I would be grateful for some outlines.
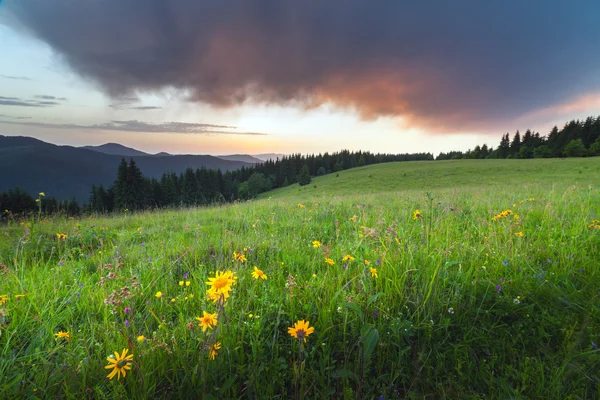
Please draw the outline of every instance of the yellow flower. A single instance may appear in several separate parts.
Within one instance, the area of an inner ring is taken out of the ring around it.
[[[355,222],[358,217],[355,215],[354,215],[348,219],[350,220],[348,221],[352,221]]]
[[[521,217],[517,214],[514,214],[513,216],[514,220],[519,220],[520,218]]]
[[[27,296],[26,294],[17,294],[19,295],[15,295],[15,299],[19,299],[23,298]]]
[[[267,278],[267,275],[261,270],[254,266],[254,272],[252,272],[252,276],[254,279],[258,279],[260,278],[264,280],[268,279]]]
[[[155,295],[156,298],[161,298],[163,295],[161,291],[158,291]]]
[[[517,232],[516,231],[515,236],[519,237],[523,237],[524,236],[523,232]]]
[[[534,201],[536,200],[532,197],[528,199],[530,200],[528,201]]]
[[[171,303],[175,303],[176,301],[175,297],[174,299],[173,297],[171,300]]]
[[[305,206],[303,204],[299,203],[298,206],[300,208],[305,208]]]
[[[352,261],[356,259],[353,256],[349,255],[345,255],[342,260],[343,262],[348,261]]]
[[[217,352],[217,350],[221,349],[221,344],[220,342],[216,342],[216,343],[210,346],[209,349],[209,359],[214,360],[216,356]]]
[[[190,281],[186,281],[185,284],[186,287],[188,287],[192,284],[191,283]]]
[[[57,233],[56,235],[59,240],[65,240],[67,239],[67,235],[63,233]]]
[[[330,265],[334,265],[335,263],[335,261],[330,258],[325,258],[325,262]]]
[[[249,319],[253,318],[253,314],[251,312],[249,315],[248,313],[248,318],[251,318]]]
[[[314,248],[318,248],[322,246],[321,242],[317,241],[313,241],[312,244]]]
[[[8,302],[9,298],[7,295],[0,295],[0,306],[1,306]]]
[[[396,237],[397,238],[394,238],[396,243],[399,244],[400,244],[400,240]]]
[[[368,266],[369,265],[372,263],[368,260],[366,258],[364,261],[364,264]]]
[[[196,317],[196,320],[200,322],[198,326],[202,326],[202,331],[204,332],[208,329],[213,329],[217,324],[218,323],[217,318],[217,313],[212,314],[208,313],[205,311],[203,311],[203,317]]]
[[[288,332],[291,336],[300,340],[304,340],[306,343],[306,337],[314,332],[314,327],[309,327],[309,321],[300,320],[295,323],[293,327],[288,327]]]
[[[61,338],[66,338],[68,340],[70,339],[70,335],[67,331],[63,332],[64,331],[59,331],[59,332],[55,334],[56,338],[60,339]]]
[[[246,256],[242,253],[237,253],[235,250],[233,253],[233,257],[234,261],[238,261],[243,263],[244,262],[247,260]]]
[[[118,352],[114,352],[115,358],[110,357],[106,358],[110,365],[105,366],[105,369],[114,369],[106,378],[112,379],[116,374],[119,381],[121,374],[125,377],[126,375],[126,371],[132,369],[130,364],[134,354],[127,355],[129,349],[123,349],[121,356]]]
[[[184,285],[184,281],[179,281],[179,286],[183,286]]]
[[[413,216],[413,220],[416,220],[420,218],[421,217],[421,213],[419,209],[415,210],[412,214]]]
[[[313,278],[316,278],[317,276],[314,272],[312,275]]]
[[[145,336],[141,335],[137,337],[137,341],[140,342],[146,341],[145,340]]]
[[[45,197],[45,193],[44,192],[40,192],[39,195],[41,197]]]
[[[215,278],[209,278],[209,281],[205,283],[211,287],[207,291],[210,300],[217,301],[222,297],[223,299],[227,299],[234,283],[236,278],[234,272],[229,270],[224,272],[216,271]]]
[[[369,269],[372,277],[377,278],[378,278],[377,271],[377,269],[376,268],[370,267]]]

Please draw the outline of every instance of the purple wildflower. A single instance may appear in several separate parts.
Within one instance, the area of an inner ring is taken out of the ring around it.
[[[344,264],[343,266],[346,271],[348,268],[348,264]]]
[[[497,293],[500,293],[502,289],[500,284],[497,284],[496,287]]]
[[[372,312],[374,318],[378,318],[379,313],[376,309],[374,312],[373,310],[373,314]]]
[[[148,257],[148,262],[151,263],[152,263],[153,259],[150,257],[149,259]]]
[[[124,310],[125,313],[128,313],[132,310],[131,309],[130,307],[126,307]]]
[[[187,273],[183,274],[183,279],[187,279],[189,275],[190,274]]]
[[[380,265],[381,261],[380,259],[377,259],[376,262],[377,265]]]
[[[145,243],[143,241],[141,244],[142,247],[145,247]]]
[[[498,279],[500,280],[498,281],[502,282],[506,279],[503,277],[502,277]]]
[[[129,321],[127,320],[125,320],[124,324],[126,328],[129,328]]]
[[[508,262],[509,261],[505,260],[501,263],[505,266],[508,266]]]

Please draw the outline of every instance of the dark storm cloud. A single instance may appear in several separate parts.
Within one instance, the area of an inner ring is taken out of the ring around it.
[[[225,1],[191,0],[109,0],[77,2],[70,0],[9,0],[6,4],[14,17],[32,33],[55,49],[75,71],[96,81],[106,92],[115,97],[168,88],[179,88],[192,100],[225,107],[246,103],[291,105],[309,108],[325,103],[358,111],[365,118],[396,115],[447,131],[497,125],[519,115],[572,99],[589,92],[600,91],[600,25],[597,18],[600,13],[600,2],[593,0],[566,1],[562,0],[449,1],[351,0],[239,0]]]
[[[168,133],[193,134],[220,135],[238,135],[263,136],[267,134],[256,132],[242,132],[236,131],[236,127],[232,126],[208,124],[202,123],[169,122],[159,123],[151,123],[135,120],[129,120],[125,121],[115,120],[100,124],[89,125],[69,124],[61,124],[38,122],[20,122],[0,120],[0,123],[47,128],[86,130],[115,131],[126,132],[145,132]]]

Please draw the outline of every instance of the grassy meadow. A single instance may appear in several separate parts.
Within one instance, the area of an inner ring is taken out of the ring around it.
[[[6,221],[0,228],[0,388],[1,398],[29,398],[384,399],[475,399],[486,398],[555,399],[600,399],[600,158],[583,159],[450,161],[391,163],[349,170],[315,179],[306,187],[295,185],[264,194],[260,200],[204,209],[168,210],[77,219],[37,216]]]

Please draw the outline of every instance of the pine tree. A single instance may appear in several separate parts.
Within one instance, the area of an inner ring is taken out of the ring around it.
[[[311,182],[311,177],[310,172],[307,165],[305,163],[301,169],[299,174],[298,175],[297,179],[300,186],[304,186],[310,184]]]

